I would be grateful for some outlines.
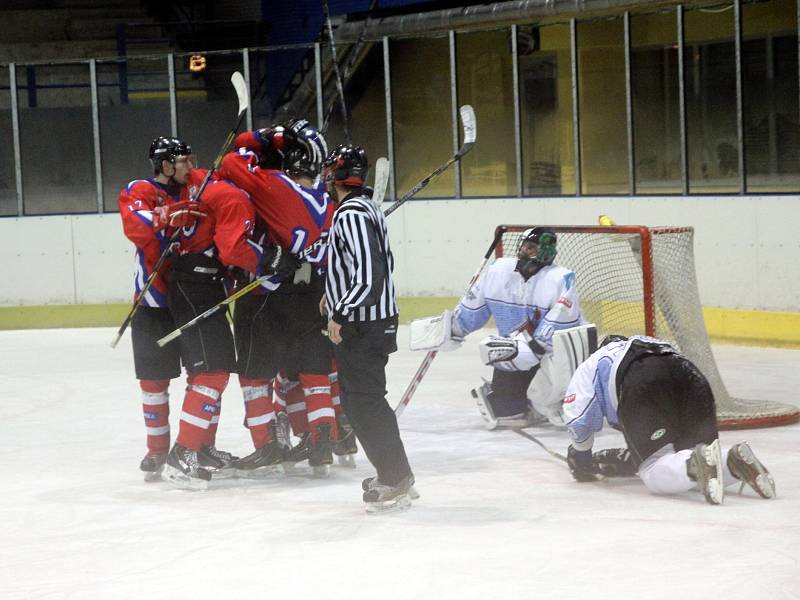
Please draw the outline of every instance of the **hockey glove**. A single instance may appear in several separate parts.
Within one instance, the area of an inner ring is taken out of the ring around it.
[[[283,280],[287,280],[293,277],[295,272],[302,265],[302,260],[296,255],[278,246],[269,246],[265,248],[262,260],[262,273],[266,275],[276,275]]]
[[[638,470],[637,466],[630,452],[627,448],[612,448],[598,451],[593,454],[593,460],[599,473],[607,477],[631,477],[636,475]]]
[[[571,444],[568,449],[567,458],[567,464],[575,480],[579,482],[591,482],[596,480],[597,467],[594,462],[591,450],[582,451],[576,450]]]
[[[157,207],[153,211],[153,227],[155,231],[160,231],[167,228],[191,227],[198,218],[207,216],[207,214],[200,209],[200,205],[196,202],[192,201],[182,201],[179,202]]]

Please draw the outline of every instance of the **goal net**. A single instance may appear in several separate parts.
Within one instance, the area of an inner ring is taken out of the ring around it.
[[[787,424],[800,421],[800,410],[793,406],[772,401],[740,399],[729,394],[719,373],[711,349],[703,317],[695,272],[693,246],[693,227],[596,226],[549,226],[557,233],[557,254],[555,262],[575,272],[584,318],[598,326],[598,340],[610,333],[627,335],[644,334],[670,341],[705,374],[715,395],[720,429],[753,428]],[[495,252],[499,256],[515,256],[518,250],[522,232],[533,225],[505,225],[506,230]]]

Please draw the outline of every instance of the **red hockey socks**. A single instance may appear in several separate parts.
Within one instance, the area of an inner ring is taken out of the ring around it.
[[[147,444],[148,454],[166,454],[170,448],[169,405],[169,396],[168,392],[169,380],[139,380],[142,396],[143,412],[147,437]]]
[[[228,382],[229,373],[221,371],[190,373],[187,380],[187,386],[180,417],[179,434],[176,442],[185,447],[197,451],[209,443],[211,426],[214,416],[219,414],[219,406],[222,394]]]
[[[259,449],[273,440],[269,424],[275,419],[275,409],[273,401],[273,391],[270,379],[251,379],[240,375],[239,380],[245,405],[245,426],[249,429],[255,449]]]
[[[331,389],[328,374],[314,374],[300,373],[299,378],[305,399],[307,420],[312,441],[316,441],[319,426],[325,424],[329,425],[332,439],[336,439],[336,419],[331,397]]]

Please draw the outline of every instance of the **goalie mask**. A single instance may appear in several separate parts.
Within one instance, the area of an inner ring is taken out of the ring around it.
[[[556,245],[557,238],[555,233],[552,229],[544,227],[534,227],[524,231],[517,257],[518,259],[515,270],[520,273],[525,281],[531,278],[543,267],[552,264],[557,252]]]

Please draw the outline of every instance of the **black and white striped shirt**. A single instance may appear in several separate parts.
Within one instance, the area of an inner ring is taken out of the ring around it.
[[[383,213],[368,196],[353,192],[345,198],[335,212],[330,232],[328,264],[326,287],[326,301],[330,317],[338,323],[374,321],[391,317],[398,313],[392,274],[394,263]]]

